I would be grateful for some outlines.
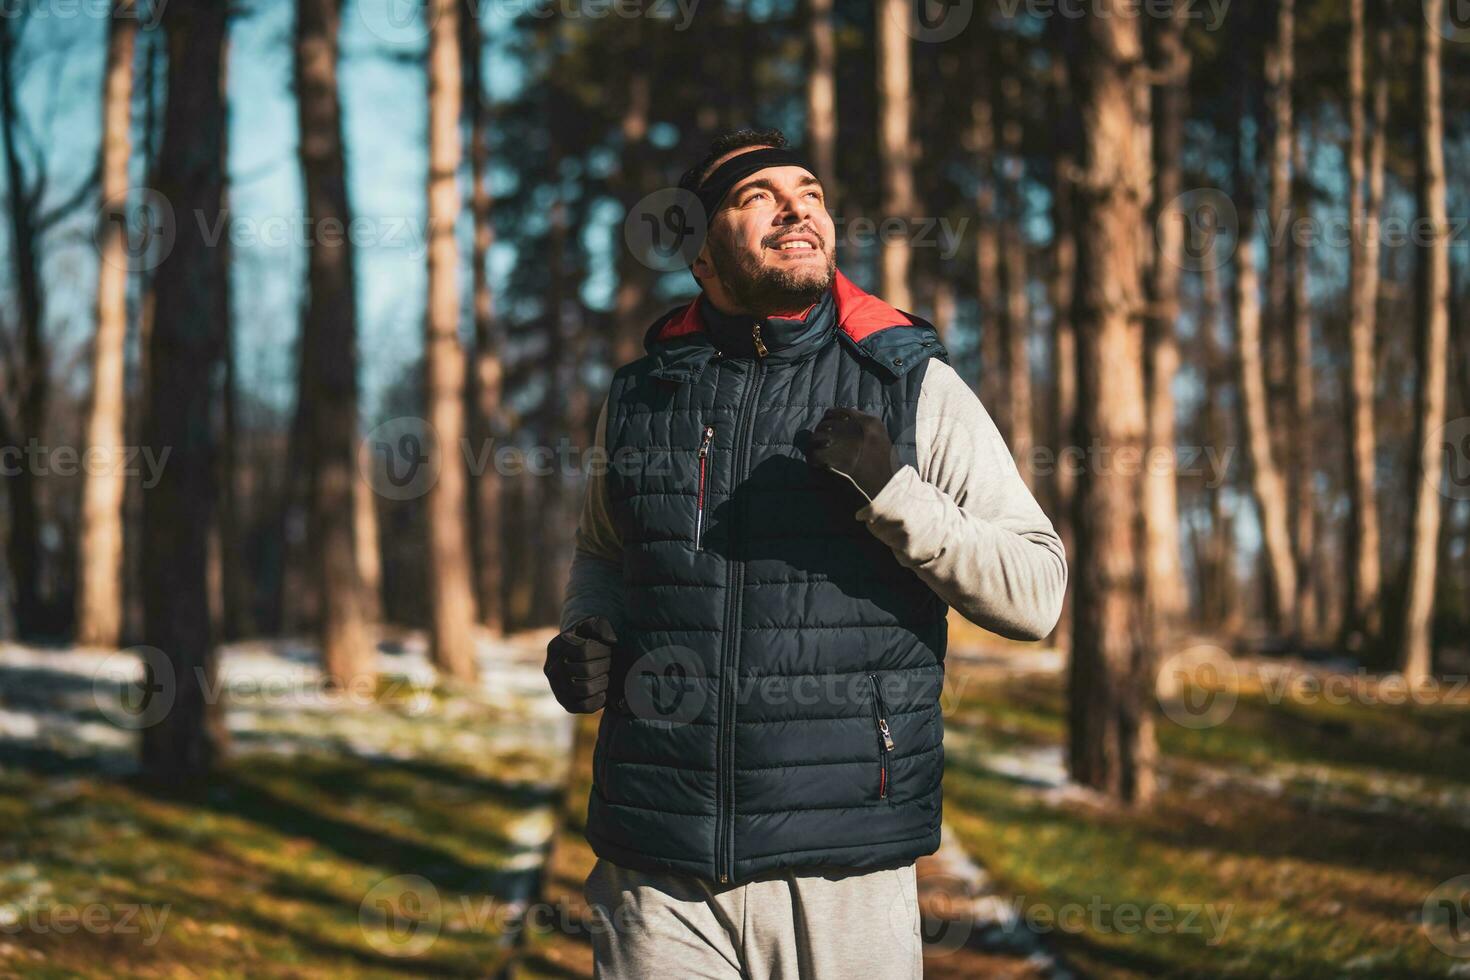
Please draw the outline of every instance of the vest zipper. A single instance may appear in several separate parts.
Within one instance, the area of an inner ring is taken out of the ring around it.
[[[759,358],[763,358],[768,355],[768,350],[764,344],[761,335],[761,325],[758,321],[752,324],[752,337],[755,351]]]
[[[699,550],[702,546],[702,531],[704,515],[707,468],[707,459],[715,431],[713,426],[705,425],[698,451],[698,480],[696,518],[694,533],[694,549]]]
[[[721,665],[721,701],[718,722],[719,739],[718,753],[716,861],[719,881],[724,884],[733,879],[733,826],[734,730],[741,616],[740,603],[744,569],[743,546],[740,536],[741,508],[733,507],[731,517],[724,632],[724,649]],[[735,464],[731,485],[734,489],[747,476],[753,429],[751,415],[764,376],[765,362],[758,358],[754,363],[754,373],[743,394],[737,417]],[[758,323],[755,332],[758,341]]]
[[[872,687],[873,699],[873,713],[878,737],[879,759],[879,799],[886,799],[888,795],[888,777],[889,773],[888,756],[894,749],[895,745],[887,719],[887,709],[883,702],[879,683],[876,674],[870,673],[868,678]]]

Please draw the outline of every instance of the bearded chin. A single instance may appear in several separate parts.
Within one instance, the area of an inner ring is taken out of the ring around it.
[[[802,310],[817,302],[832,285],[835,277],[835,260],[830,254],[821,268],[792,268],[768,267],[755,260],[749,262],[731,261],[732,256],[723,256],[727,261],[721,262],[716,259],[717,266],[738,268],[738,276],[724,277],[726,287],[740,307],[765,315]]]

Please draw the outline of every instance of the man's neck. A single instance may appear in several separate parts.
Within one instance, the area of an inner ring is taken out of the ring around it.
[[[771,320],[805,321],[821,301],[809,305],[803,309],[762,314],[746,312],[731,312],[720,307],[707,294],[702,298],[704,326],[716,348],[729,356],[752,356],[756,354],[753,326],[758,323],[765,327],[765,342],[772,347],[779,345],[783,334],[789,336],[793,333],[790,324],[771,326]]]

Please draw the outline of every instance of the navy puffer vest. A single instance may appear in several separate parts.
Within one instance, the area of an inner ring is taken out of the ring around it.
[[[715,882],[743,881],[765,870],[802,867],[874,867],[904,862],[936,850],[940,834],[942,731],[939,703],[946,638],[946,605],[854,517],[862,497],[834,475],[811,471],[800,446],[828,407],[853,407],[883,419],[904,463],[916,464],[914,415],[927,359],[947,356],[933,327],[861,291],[840,275],[829,294],[782,338],[766,337],[766,356],[726,357],[712,347],[695,303],[654,323],[645,341],[649,354],[617,371],[611,387],[607,429],[609,506],[624,546],[623,575],[627,616],[615,655],[630,677],[600,720],[586,835],[597,855],[627,867],[694,875]]]

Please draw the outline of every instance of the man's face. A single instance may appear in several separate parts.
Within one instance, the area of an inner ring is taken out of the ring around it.
[[[763,169],[745,178],[728,193],[719,210],[711,218],[708,238],[693,267],[716,306],[731,312],[747,312],[762,315],[800,310],[816,302],[832,283],[835,271],[835,224],[826,209],[820,181],[802,167],[788,166]]]

